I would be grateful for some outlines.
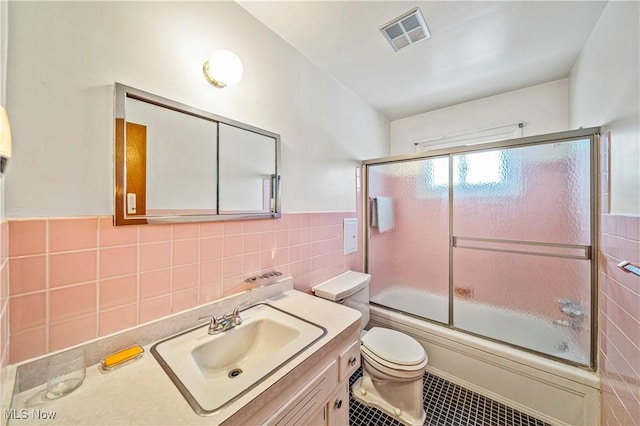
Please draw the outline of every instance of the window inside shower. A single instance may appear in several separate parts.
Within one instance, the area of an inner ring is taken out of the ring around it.
[[[372,275],[371,302],[456,329],[577,365],[594,366],[592,344],[594,331],[594,280],[596,266],[592,250],[595,236],[595,186],[593,158],[597,137],[596,128],[571,132],[442,150],[364,162],[367,203],[366,270]],[[385,223],[385,227],[374,227],[371,223]]]

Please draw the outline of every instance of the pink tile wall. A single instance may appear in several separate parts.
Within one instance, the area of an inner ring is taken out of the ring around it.
[[[342,222],[344,218],[356,217],[356,213],[312,213],[308,214],[285,214],[281,219],[238,222],[113,227],[111,217],[83,217],[63,219],[44,219],[12,220],[8,222],[9,247],[8,260],[2,262],[0,276],[4,285],[9,277],[11,284],[10,294],[2,292],[2,339],[10,340],[9,350],[4,360],[13,363],[77,344],[200,305],[248,289],[245,278],[273,269],[295,277],[297,290],[306,291],[312,286],[347,269],[361,270],[361,253],[343,255]],[[6,307],[9,308],[10,330],[5,330],[7,322]]]
[[[608,203],[601,205],[600,226],[599,321],[599,369],[602,386],[602,417],[601,421],[603,425],[640,425],[640,277],[625,272],[618,268],[617,264],[624,260],[640,265],[640,217],[608,214]],[[608,200],[608,167],[609,139],[608,134],[602,139],[601,150],[600,167],[602,190],[601,200]]]

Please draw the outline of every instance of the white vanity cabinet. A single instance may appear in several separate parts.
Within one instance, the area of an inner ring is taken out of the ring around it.
[[[360,365],[360,346],[357,340],[348,339],[346,344],[339,345],[327,353],[317,365],[323,365],[321,369],[313,368],[301,375],[295,383],[281,393],[277,400],[281,401],[278,408],[265,420],[257,420],[260,418],[264,419],[266,412],[272,410],[272,404],[268,404],[251,417],[257,421],[253,424],[261,424],[268,426],[306,425],[311,426],[347,426],[349,422],[349,397],[348,384],[349,378],[357,369]]]

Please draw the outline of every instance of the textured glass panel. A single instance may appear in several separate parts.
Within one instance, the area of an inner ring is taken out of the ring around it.
[[[368,259],[369,271],[372,275],[371,300],[376,303],[436,321],[448,323],[449,222],[448,199],[448,158],[419,160],[369,166],[369,201],[376,204],[379,216],[370,229]]]
[[[585,365],[590,364],[590,261],[582,260],[482,251],[456,247],[453,254],[454,270],[454,327],[494,339]]]
[[[583,245],[590,245],[590,145],[588,139],[573,141],[454,155],[454,235],[461,237],[475,237],[510,240]]]

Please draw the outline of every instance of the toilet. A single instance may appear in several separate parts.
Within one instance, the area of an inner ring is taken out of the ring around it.
[[[361,324],[361,351],[363,370],[363,376],[355,382],[351,388],[354,398],[365,405],[372,406],[382,411],[406,425],[413,426],[423,425],[426,418],[426,414],[423,407],[423,377],[428,359],[423,347],[411,337],[401,332],[385,328],[374,327],[367,331],[363,330],[369,321],[369,284],[372,277],[368,274],[351,271],[347,271],[312,288],[313,293],[319,297],[333,301],[358,310],[362,313]]]

